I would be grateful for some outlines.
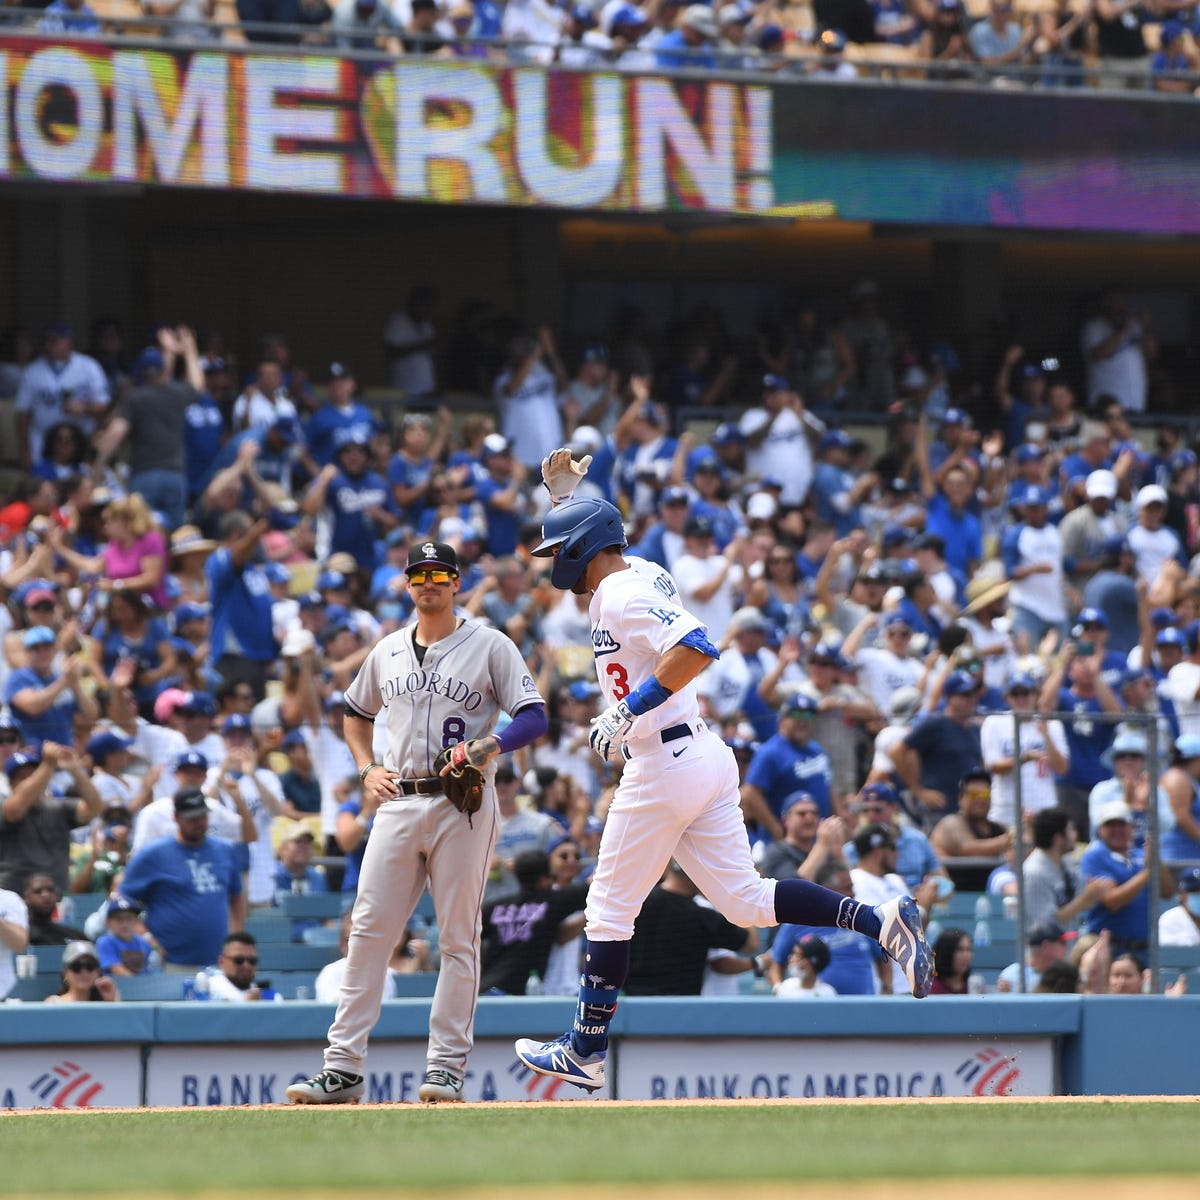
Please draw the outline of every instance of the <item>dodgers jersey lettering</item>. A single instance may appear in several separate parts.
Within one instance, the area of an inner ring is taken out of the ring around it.
[[[503,633],[472,619],[465,619],[454,632],[426,649],[423,664],[416,659],[412,625],[390,634],[377,643],[344,696],[348,707],[371,719],[384,708],[387,745],[383,766],[407,779],[434,775],[434,759],[444,747],[489,735],[501,710],[513,717],[523,707],[544,702],[515,644]],[[490,780],[496,765],[493,759],[486,774]]]
[[[634,557],[626,559],[630,569],[606,575],[594,592],[589,611],[593,629],[592,638],[598,679],[607,706],[623,698],[652,675],[660,658],[686,635],[706,627],[680,606],[677,588],[669,572],[657,565]],[[659,706],[637,718],[625,740],[636,743],[662,729],[698,719],[699,712],[694,681]]]

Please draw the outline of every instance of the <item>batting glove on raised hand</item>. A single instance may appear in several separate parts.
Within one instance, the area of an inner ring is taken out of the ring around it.
[[[621,743],[630,729],[635,718],[626,701],[622,700],[611,706],[593,720],[589,737],[589,742],[594,752],[606,761],[612,761],[620,756]]]
[[[579,483],[586,475],[592,459],[590,454],[577,461],[573,460],[570,449],[563,447],[555,450],[541,462],[542,480],[550,495],[552,504],[557,505],[571,499]]]

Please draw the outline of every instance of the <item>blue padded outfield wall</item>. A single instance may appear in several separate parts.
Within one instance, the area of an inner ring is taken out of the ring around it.
[[[769,997],[718,999],[630,998],[617,1014],[607,1095],[627,1099],[728,1097],[1196,1094],[1200,1056],[1200,997],[1008,996],[885,1000],[866,998],[790,1002]],[[69,1008],[0,1004],[0,1107],[281,1104],[287,1084],[317,1070],[333,1007],[309,1001],[278,1005],[122,1004]],[[511,1051],[514,1036],[558,1034],[569,1022],[573,1005],[568,999],[481,999],[466,1091],[468,1101],[583,1097],[575,1088],[528,1074]],[[414,1101],[423,1070],[430,1002],[421,998],[387,1002],[373,1037],[368,1068],[370,1101]]]

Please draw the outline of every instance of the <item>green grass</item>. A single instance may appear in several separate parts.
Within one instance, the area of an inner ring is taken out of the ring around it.
[[[742,1105],[598,1107],[586,1103],[557,1107],[426,1109],[404,1104],[385,1109],[268,1108],[0,1117],[0,1193],[190,1192],[205,1189],[361,1190],[567,1182],[657,1183],[730,1180],[897,1179],[945,1176],[1082,1175],[1138,1175],[1195,1172],[1200,1165],[1200,1108],[1191,1103],[1013,1103],[982,1105]]]

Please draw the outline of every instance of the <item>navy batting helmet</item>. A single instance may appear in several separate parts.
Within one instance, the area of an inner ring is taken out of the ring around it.
[[[816,934],[807,934],[798,940],[796,946],[808,960],[812,966],[815,973],[819,976],[831,963],[831,953],[826,942]]]
[[[613,504],[597,498],[577,498],[549,511],[543,523],[543,540],[531,551],[534,556],[549,557],[557,553],[551,575],[552,585],[562,590],[571,590],[581,578],[587,565],[600,551],[610,547],[624,548],[627,544],[620,512]]]

